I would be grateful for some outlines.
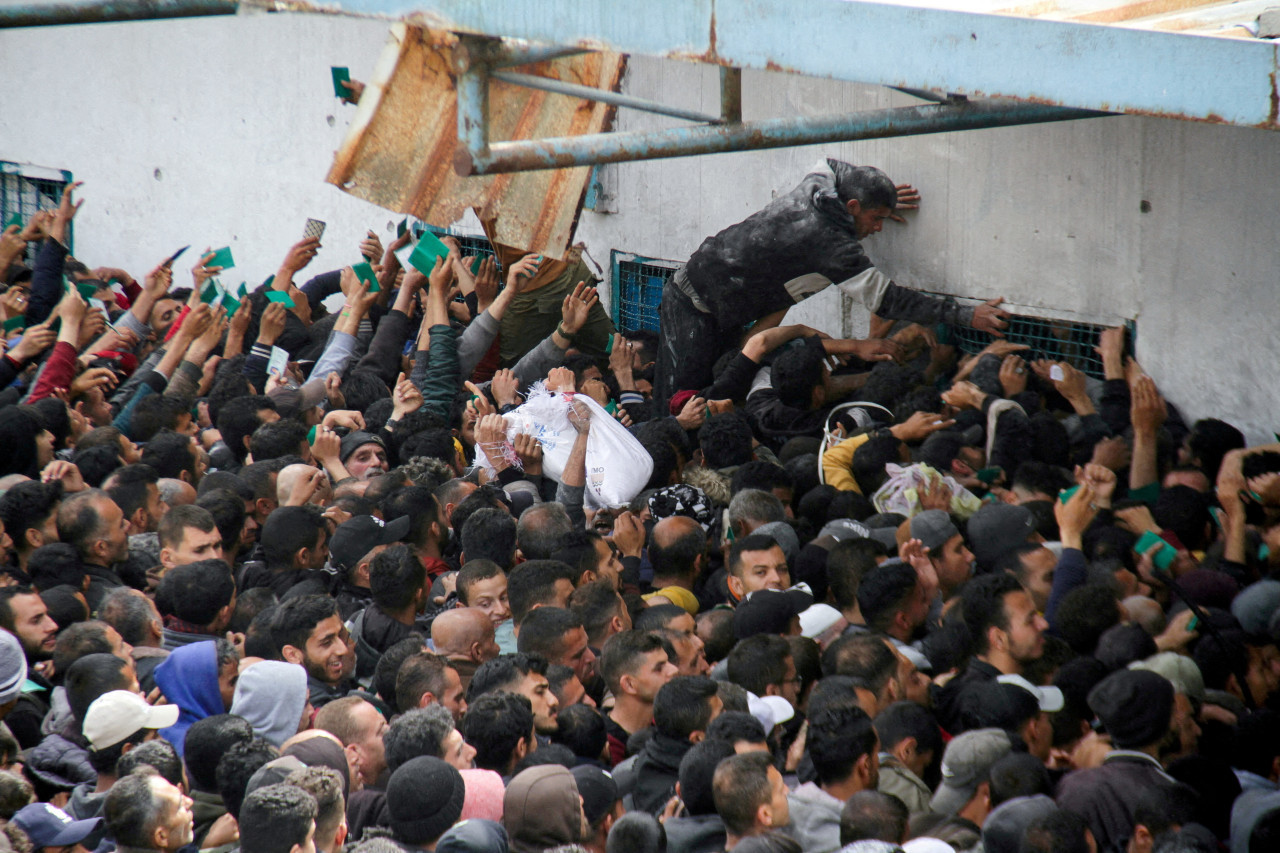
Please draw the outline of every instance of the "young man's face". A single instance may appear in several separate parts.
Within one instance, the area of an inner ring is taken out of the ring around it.
[[[467,704],[465,698],[465,693],[458,671],[452,667],[444,667],[445,687],[443,693],[439,700],[442,705],[450,711],[456,723],[461,721],[467,710]]]
[[[1022,591],[1008,592],[1004,597],[1004,609],[1009,625],[1007,632],[1007,652],[1017,663],[1028,663],[1042,657],[1044,646],[1044,632],[1048,626],[1046,620],[1040,614],[1028,594]]]
[[[181,542],[173,549],[162,549],[162,563],[168,568],[185,565],[199,561],[224,558],[221,537],[217,529],[207,532],[189,526],[183,528]]]
[[[515,691],[527,697],[530,701],[533,709],[535,730],[540,734],[548,734],[558,731],[558,722],[556,715],[559,705],[558,699],[552,691],[545,676],[531,672],[524,677]]]
[[[349,636],[338,614],[334,614],[316,624],[306,643],[304,666],[313,677],[320,681],[330,684],[335,684],[349,677],[351,673],[351,659],[348,654]]]
[[[745,551],[741,554],[739,565],[735,567],[728,580],[731,590],[740,598],[762,589],[785,590],[790,584],[790,575],[785,555],[780,547],[776,545],[764,551]]]
[[[660,688],[678,674],[678,668],[670,662],[665,651],[657,649],[644,655],[639,666],[631,674],[637,698],[645,702],[653,702]]]
[[[10,599],[10,607],[13,614],[16,635],[25,651],[27,659],[32,662],[50,659],[55,649],[58,626],[50,616],[47,608],[41,598],[35,594],[17,595]]]
[[[889,207],[864,207],[856,201],[850,201],[847,206],[855,221],[855,234],[858,239],[864,239],[881,231],[885,220],[891,216],[892,212]]]
[[[561,660],[556,662],[572,668],[580,681],[587,682],[595,673],[595,656],[589,647],[587,635],[584,628],[576,627],[565,634],[562,638],[562,645],[565,651]]]
[[[467,606],[476,608],[484,612],[496,627],[511,616],[507,594],[507,579],[505,574],[500,573],[492,577],[472,582],[467,589]]]

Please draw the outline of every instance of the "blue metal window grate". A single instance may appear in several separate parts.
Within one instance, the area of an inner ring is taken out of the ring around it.
[[[1026,316],[1013,317],[1005,334],[1008,341],[1029,346],[1031,352],[1022,354],[1027,360],[1042,359],[1067,362],[1088,375],[1100,379],[1104,378],[1102,361],[1095,351],[1101,332],[1108,326],[1078,321]],[[994,340],[991,335],[966,327],[948,326],[953,343],[966,353],[978,353]],[[1133,321],[1126,321],[1130,342],[1136,339],[1136,327]]]
[[[655,332],[659,331],[659,307],[664,287],[679,266],[677,262],[643,257],[615,250],[611,253],[612,281],[612,316],[616,326],[621,330],[645,329]]]
[[[495,252],[487,239],[482,236],[475,236],[453,233],[449,229],[427,224],[426,228],[439,237],[451,236],[458,241],[464,257],[480,256],[485,257],[494,256]]]
[[[20,215],[25,226],[33,214],[42,210],[56,209],[60,202],[63,188],[73,180],[70,171],[48,169],[7,161],[0,161],[0,227],[16,214]],[[73,229],[68,235],[68,247],[73,248]],[[28,246],[27,255],[33,256],[35,245]]]

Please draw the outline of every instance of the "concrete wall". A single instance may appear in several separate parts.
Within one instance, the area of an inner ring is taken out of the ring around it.
[[[609,166],[605,182],[616,197],[611,214],[584,212],[577,236],[606,271],[611,248],[681,261],[708,235],[741,219],[791,187],[822,155],[875,165],[924,192],[923,209],[867,242],[870,254],[902,284],[974,297],[1001,296],[1026,310],[1102,322],[1137,319],[1141,362],[1190,418],[1218,414],[1241,426],[1255,442],[1280,429],[1280,383],[1273,378],[1280,340],[1269,327],[1280,312],[1277,239],[1280,199],[1272,177],[1280,172],[1280,134],[1128,117]],[[232,245],[239,267],[226,278],[256,282],[275,271],[284,248],[299,237],[307,216],[330,223],[315,271],[352,262],[365,227],[387,236],[397,216],[352,198],[322,181],[354,109],[333,98],[328,66],[348,65],[357,79],[368,76],[386,38],[386,23],[324,16],[251,14],[232,18],[0,31],[0,158],[71,170],[85,185],[76,254],[92,265],[111,263],[140,275],[180,245]],[[775,74],[747,73],[744,80],[745,118],[831,113],[914,103],[913,99],[883,89]],[[718,73],[713,68],[632,58],[626,91],[715,113],[718,108]],[[796,318],[832,331],[863,332],[866,319],[828,292],[795,309]],[[669,126],[673,120],[622,110],[620,130]]]

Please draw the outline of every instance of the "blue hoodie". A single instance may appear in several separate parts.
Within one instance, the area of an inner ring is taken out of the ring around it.
[[[178,754],[182,757],[186,732],[195,722],[209,716],[225,713],[226,709],[219,688],[216,643],[212,641],[203,641],[175,649],[154,671],[155,682],[169,702],[178,706],[181,711],[178,722],[174,726],[160,730],[160,735],[173,745]]]

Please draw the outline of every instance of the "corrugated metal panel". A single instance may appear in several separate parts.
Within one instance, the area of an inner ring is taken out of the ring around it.
[[[355,119],[326,179],[351,194],[388,209],[413,215],[432,224],[446,225],[461,218],[469,207],[475,211],[496,242],[562,259],[572,236],[591,171],[589,167],[478,177],[459,177],[453,166],[458,131],[453,53],[459,44],[452,33],[397,23],[361,100]],[[606,105],[490,80],[489,87],[489,133],[493,140],[517,140],[588,134],[609,130],[613,111]],[[626,60],[616,53],[588,53],[522,67],[526,73],[617,91]]]

